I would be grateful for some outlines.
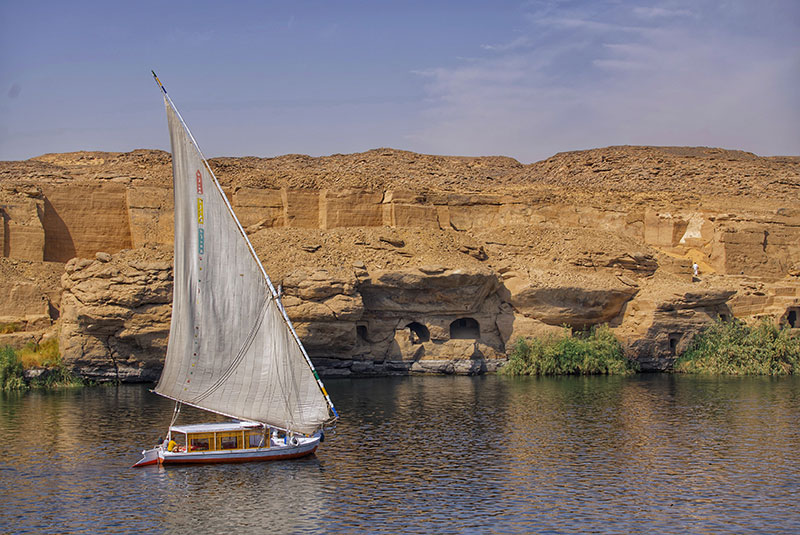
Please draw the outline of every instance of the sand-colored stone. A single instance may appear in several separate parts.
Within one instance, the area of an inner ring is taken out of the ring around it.
[[[282,193],[285,226],[299,228],[319,228],[319,208],[320,196],[319,192],[315,190],[289,189],[283,188]]]
[[[326,229],[341,227],[372,227],[381,226],[383,222],[383,210],[382,206],[383,192],[376,192],[352,189],[345,190],[323,190],[320,195],[319,228]]]
[[[612,147],[558,154],[527,166],[509,158],[431,156],[389,149],[314,158],[297,154],[270,158],[216,158],[209,161],[276,286],[282,286],[284,306],[322,372],[339,375],[381,373],[477,373],[494,368],[517,337],[546,335],[567,326],[581,330],[606,321],[625,342],[627,354],[648,369],[667,369],[703,325],[720,317],[734,316],[749,320],[764,314],[788,323],[800,306],[800,157],[764,158],[740,151],[679,147]],[[126,153],[85,152],[47,155],[22,162],[0,162],[0,243],[2,247],[0,291],[19,293],[31,284],[29,296],[0,298],[0,316],[27,322],[32,334],[59,317],[64,357],[82,372],[99,378],[145,379],[157,375],[168,332],[171,279],[172,201],[170,157],[165,152],[142,150]],[[61,281],[38,268],[44,258],[61,261],[65,274]],[[698,279],[691,276],[692,261],[701,267]]]
[[[40,261],[44,260],[44,252],[45,234],[42,220],[44,209],[44,203],[39,189],[31,187],[16,187],[12,185],[6,189],[0,189],[0,249],[2,256],[21,260]]]
[[[127,188],[127,206],[131,236],[131,246],[135,248],[158,244],[171,245],[173,233],[173,200],[172,191],[163,187],[135,186]]]
[[[231,203],[243,227],[247,228],[257,224],[261,227],[280,227],[285,225],[285,217],[282,191],[278,189],[271,189],[263,190],[251,188],[239,188],[233,195]]]
[[[61,309],[59,345],[65,361],[82,374],[101,380],[151,380],[156,379],[164,357],[169,330],[172,284],[170,254],[162,249],[140,249],[114,254],[111,261],[74,259],[67,263],[62,279],[63,293]]]
[[[91,256],[97,251],[117,251],[132,246],[127,203],[127,190],[123,184],[104,184],[84,185],[43,185],[44,206],[43,223],[45,233],[44,260],[66,262],[72,258]]]

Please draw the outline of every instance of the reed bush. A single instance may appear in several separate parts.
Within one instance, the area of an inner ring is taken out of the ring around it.
[[[0,347],[0,386],[4,390],[12,390],[26,387],[23,376],[23,367],[14,349],[9,346]]]
[[[58,340],[54,338],[41,343],[29,342],[21,349],[16,352],[24,368],[27,369],[35,367],[48,367],[60,365],[60,358]]]
[[[19,350],[15,350],[9,346],[0,348],[0,386],[4,390],[12,390],[30,388],[50,388],[80,386],[86,383],[74,374],[63,364],[59,351],[57,339],[51,339],[39,344],[32,342]],[[25,378],[25,371],[32,368],[46,368],[43,374],[28,381]]]
[[[800,372],[800,337],[786,326],[778,327],[767,317],[752,325],[748,325],[738,320],[725,322],[717,321],[696,337],[690,347],[676,362],[674,369],[679,372],[703,374],[748,375],[786,375]]]
[[[517,339],[509,356],[508,362],[502,369],[502,373],[510,375],[581,375],[598,374],[629,375],[635,373],[639,367],[635,363],[624,356],[621,345],[606,324],[592,329],[587,336],[573,336],[571,329],[565,327],[561,334],[527,340],[522,338]]]

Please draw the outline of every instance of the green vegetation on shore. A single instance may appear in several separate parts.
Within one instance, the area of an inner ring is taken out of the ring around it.
[[[785,326],[778,328],[770,318],[764,318],[752,326],[738,320],[725,322],[719,321],[711,325],[702,333],[696,337],[691,346],[677,361],[674,367],[675,371],[687,373],[735,375],[785,375],[800,373],[800,337]]]
[[[607,325],[593,327],[587,336],[574,336],[570,328],[565,328],[559,336],[552,335],[547,337],[528,340],[521,338],[516,340],[506,365],[501,369],[502,373],[509,375],[585,375],[594,374],[627,375],[635,373],[638,368],[637,364],[624,356],[621,345]]]
[[[82,380],[73,374],[64,366],[59,352],[57,339],[50,339],[39,344],[31,342],[21,349],[15,350],[9,346],[0,347],[0,389],[5,390],[16,390],[30,388],[47,388],[77,386],[84,384]],[[32,368],[44,368],[43,372],[39,376],[26,380],[24,371]]]

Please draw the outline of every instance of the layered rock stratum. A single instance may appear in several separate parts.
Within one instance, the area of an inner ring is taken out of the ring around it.
[[[705,324],[718,319],[767,317],[800,328],[800,157],[760,157],[750,153],[712,148],[624,146],[564,153],[527,166],[507,157],[432,156],[385,148],[350,155],[216,158],[209,161],[273,281],[283,286],[283,303],[317,366],[326,375],[413,373],[477,373],[498,369],[516,337],[540,335],[567,327],[580,331],[607,322],[624,344],[626,353],[646,370],[667,370]],[[0,340],[13,346],[58,335],[65,361],[83,375],[99,379],[154,380],[160,371],[168,338],[172,281],[172,199],[170,154],[161,151],[139,150],[128,153],[83,152],[45,155],[25,161],[0,162],[0,325],[14,325]],[[692,277],[692,262],[699,264],[699,277]]]

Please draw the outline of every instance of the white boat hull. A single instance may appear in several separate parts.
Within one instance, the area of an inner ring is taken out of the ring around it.
[[[143,458],[131,467],[141,467],[145,466],[159,463],[159,452],[161,449],[161,447],[156,447],[151,449],[142,451]]]
[[[319,436],[304,438],[297,438],[297,445],[273,445],[268,448],[255,448],[231,450],[200,451],[190,452],[176,451],[170,452],[161,447],[143,451],[143,458],[132,467],[138,467],[155,464],[198,464],[250,462],[284,460],[298,458],[310,455],[315,452],[320,442]]]

